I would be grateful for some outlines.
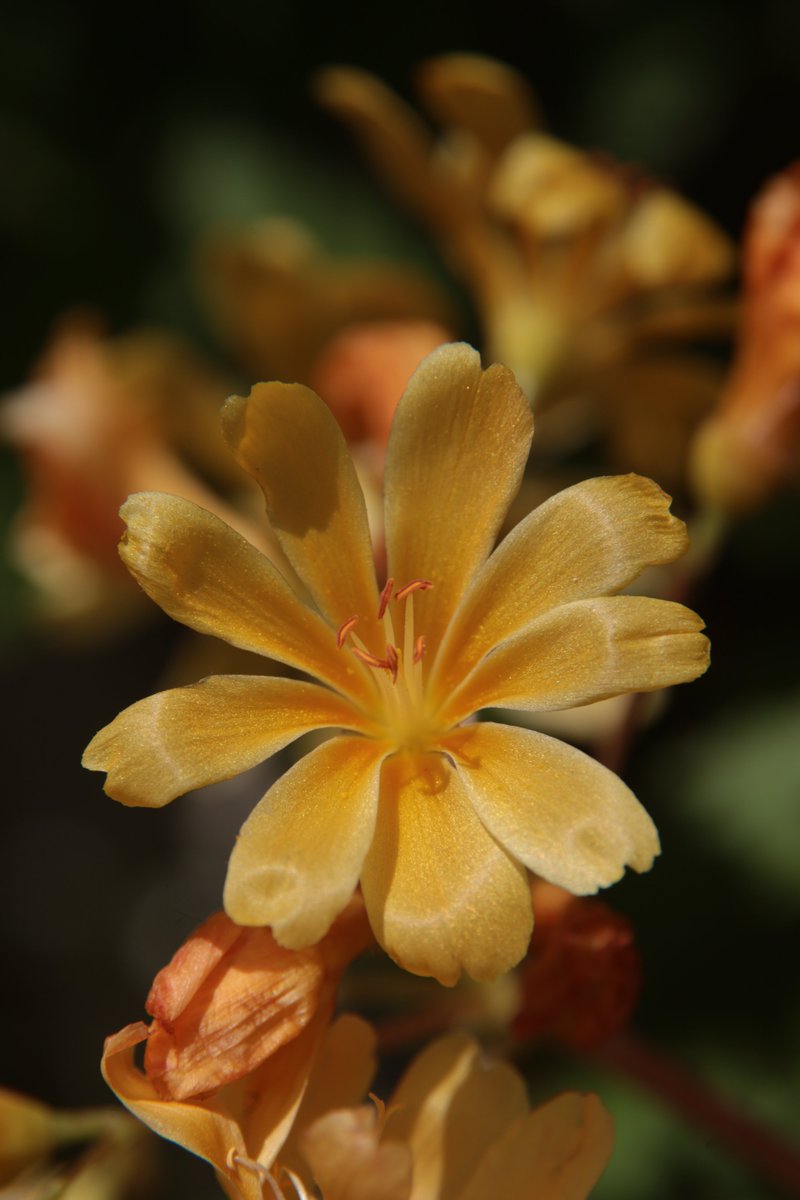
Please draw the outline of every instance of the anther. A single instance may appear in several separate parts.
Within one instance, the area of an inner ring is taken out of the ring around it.
[[[392,682],[396,684],[398,672],[398,653],[395,647],[391,644],[387,644],[386,649],[386,664],[392,675]]]
[[[417,637],[414,648],[413,659],[414,665],[420,662],[425,652],[426,646],[426,641],[425,636],[421,634]]]
[[[392,670],[388,661],[381,659],[367,651],[357,647],[352,647],[353,654],[366,664],[374,668]]]
[[[378,620],[382,620],[389,602],[391,600],[394,583],[394,579],[389,577],[380,595],[378,614]]]
[[[423,591],[428,590],[433,587],[433,582],[422,579],[414,579],[395,592],[394,600],[402,600],[415,591]]]
[[[345,621],[340,627],[337,633],[337,647],[341,650],[348,635],[351,631],[358,623],[359,619],[358,615],[354,615]]]

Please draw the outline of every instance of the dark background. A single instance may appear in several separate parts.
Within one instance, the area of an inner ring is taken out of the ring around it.
[[[219,357],[196,297],[190,258],[194,238],[207,225],[285,210],[310,220],[332,250],[377,249],[431,261],[433,251],[372,182],[347,137],[309,100],[308,79],[315,67],[337,61],[369,67],[407,95],[415,62],[440,52],[473,49],[519,67],[537,90],[549,128],[560,137],[631,160],[669,180],[737,237],[755,189],[798,154],[800,8],[795,1],[674,0],[646,7],[630,0],[554,0],[550,3],[383,7],[354,3],[316,8],[291,2],[100,5],[15,1],[7,6],[0,46],[0,232],[4,278],[0,378],[3,390],[22,382],[59,314],[81,303],[104,313],[113,332],[145,322],[175,327]],[[678,694],[665,720],[641,741],[626,774],[663,831],[664,856],[650,875],[614,888],[610,901],[634,917],[647,966],[637,1028],[763,1121],[795,1133],[800,1094],[797,939],[800,904],[800,700],[796,589],[797,501],[786,496],[736,531],[713,577],[692,600],[710,626],[716,662],[708,678]],[[243,791],[219,799],[186,800],[159,814],[121,809],[78,764],[82,747],[119,709],[153,689],[178,635],[165,619],[113,643],[67,648],[30,627],[26,586],[6,567],[2,576],[2,649],[6,775],[3,804],[3,1034],[0,1080],[59,1106],[96,1105],[108,1097],[96,1068],[103,1036],[140,1016],[151,976],[218,899],[230,841],[252,799]],[[618,1118],[619,1151],[600,1194],[618,1198],[767,1197],[777,1194],[626,1084],[578,1061],[546,1064],[549,1084],[597,1087]],[[174,1151],[163,1195],[216,1195],[210,1173]],[[2,451],[4,521],[18,505],[21,486],[13,456]]]

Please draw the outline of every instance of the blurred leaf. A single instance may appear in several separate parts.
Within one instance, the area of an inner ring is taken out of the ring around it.
[[[669,792],[669,804],[675,815],[691,823],[716,850],[732,858],[741,871],[747,872],[762,892],[778,899],[800,900],[800,693],[794,692],[776,697],[757,697],[748,705],[731,706],[690,735],[666,740],[654,751],[646,770],[660,793]]]

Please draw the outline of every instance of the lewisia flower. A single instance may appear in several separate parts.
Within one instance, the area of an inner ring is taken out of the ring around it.
[[[580,895],[616,881],[627,866],[646,871],[659,850],[655,827],[630,791],[615,775],[576,749],[534,731],[470,719],[482,708],[556,710],[635,690],[652,690],[694,678],[706,668],[708,647],[699,617],[677,603],[618,593],[648,565],[675,560],[686,548],[685,527],[668,512],[668,499],[653,482],[633,476],[587,480],[553,497],[521,522],[491,554],[506,509],[519,486],[533,430],[529,406],[506,367],[482,369],[476,352],[464,344],[435,350],[418,368],[398,406],[387,452],[385,518],[389,579],[381,590],[376,583],[363,500],[341,432],[321,399],[302,385],[264,384],[226,403],[223,426],[234,455],[262,486],[273,531],[306,591],[301,598],[262,554],[212,515],[178,497],[155,494],[132,496],[122,511],[129,528],[120,554],[143,587],[168,613],[196,629],[290,664],[320,681],[229,675],[157,694],[128,708],[91,741],[83,763],[107,772],[106,791],[123,804],[160,807],[186,791],[244,771],[310,729],[338,730],[275,783],[244,825],[231,858],[225,890],[226,911],[241,925],[270,925],[281,945],[299,949],[321,939],[360,881],[372,929],[381,945],[406,969],[453,984],[463,969],[479,980],[498,976],[524,955],[532,926],[529,870]]]
[[[278,1051],[252,1075],[204,1100],[180,1102],[159,1098],[146,1075],[132,1064],[134,1026],[107,1040],[103,1060],[105,1078],[124,1104],[151,1128],[212,1162],[225,1192],[235,1200],[262,1200],[266,1193],[282,1200],[355,1197],[373,1200],[480,1200],[489,1194],[536,1200],[549,1196],[580,1198],[587,1196],[606,1165],[614,1141],[611,1119],[595,1095],[565,1094],[530,1112],[523,1081],[508,1065],[485,1062],[475,1041],[460,1033],[434,1042],[413,1061],[388,1104],[360,1105],[374,1071],[374,1034],[364,1021],[345,1014],[313,1046],[307,1032]]]
[[[525,80],[509,66],[478,55],[448,54],[423,63],[415,80],[424,107],[440,128],[437,133],[383,83],[365,71],[342,66],[326,69],[316,80],[320,101],[350,126],[373,167],[397,197],[433,231],[449,267],[466,285],[476,306],[490,357],[508,364],[542,416],[538,437],[556,449],[601,427],[614,458],[648,472],[682,478],[687,436],[716,398],[719,374],[705,357],[687,351],[698,338],[729,333],[733,307],[714,291],[731,273],[734,250],[725,235],[696,208],[673,191],[599,155],[583,151],[542,132],[536,103]]]

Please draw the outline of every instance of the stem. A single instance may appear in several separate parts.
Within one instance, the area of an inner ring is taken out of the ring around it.
[[[751,1167],[791,1197],[800,1197],[800,1147],[741,1112],[729,1101],[720,1096],[662,1052],[632,1033],[626,1033],[612,1040],[594,1054],[594,1058],[602,1065],[632,1080],[667,1104],[690,1124],[705,1131],[729,1153]]]

